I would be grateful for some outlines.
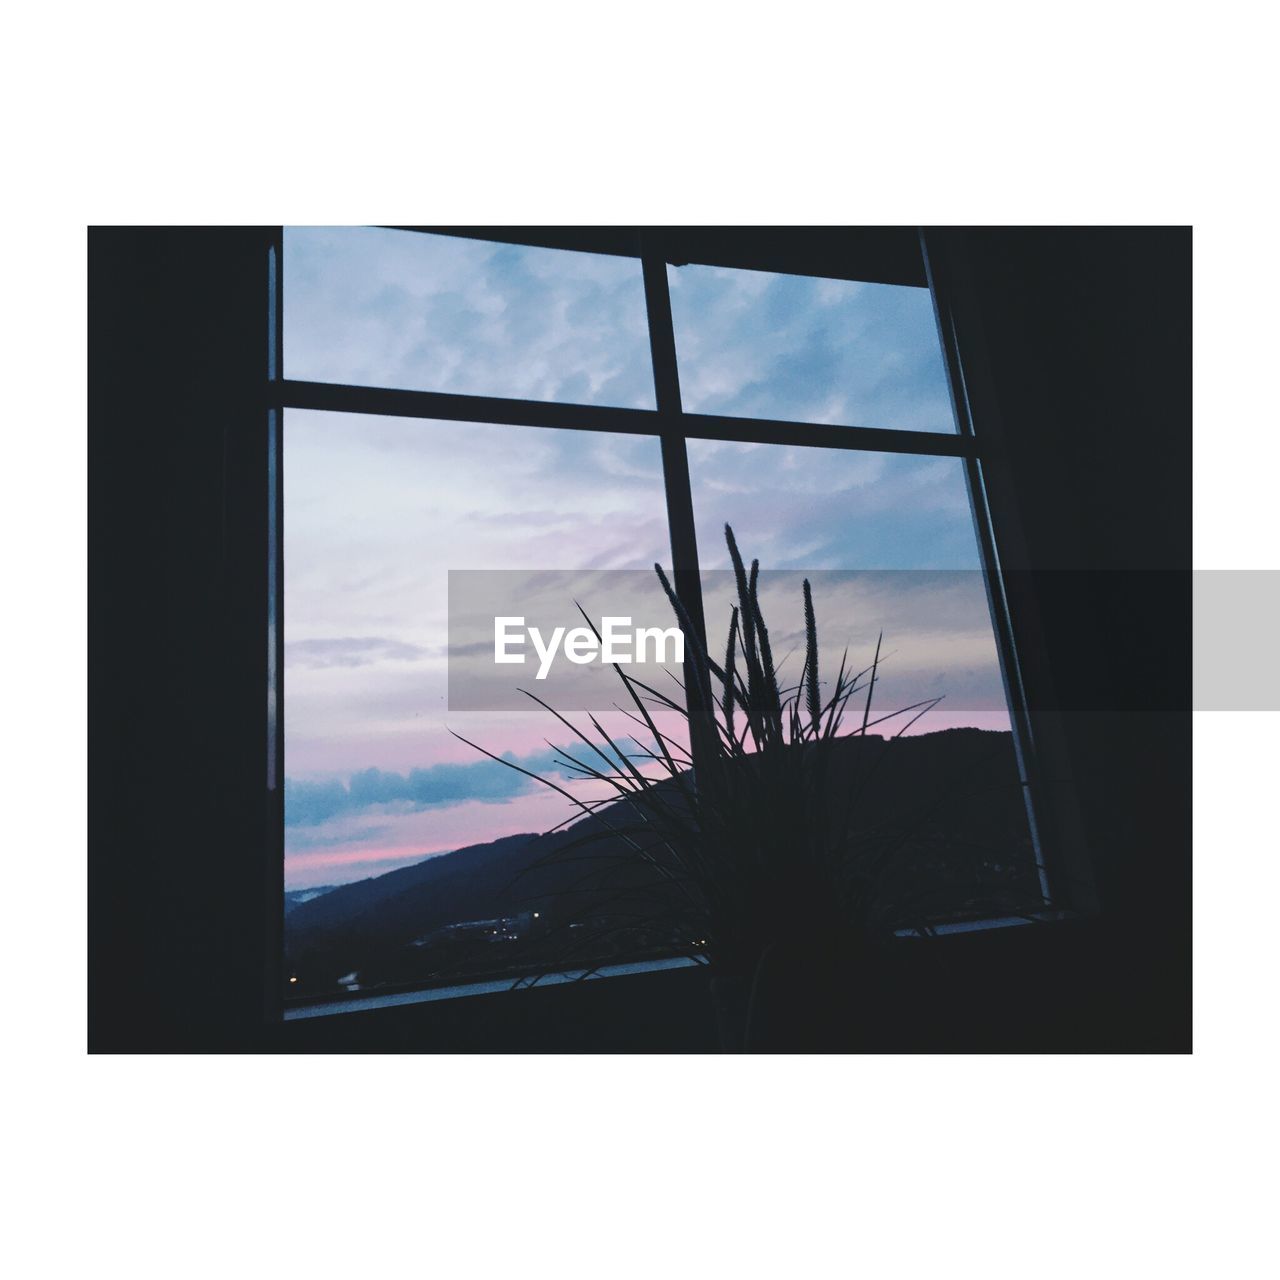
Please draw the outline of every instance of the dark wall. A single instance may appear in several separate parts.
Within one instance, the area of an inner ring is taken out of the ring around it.
[[[265,235],[255,231],[114,229],[90,232],[89,631],[90,751],[90,1044],[100,1048],[216,1048],[252,1032],[262,1008],[264,949],[262,854],[265,834],[265,498]]]
[[[266,576],[266,229],[109,229],[90,232],[90,1047],[95,1050],[708,1049],[714,1045],[704,974],[680,972],[275,1026],[264,1019],[264,974],[272,947],[264,887],[269,878],[264,675]],[[993,229],[931,236],[955,283],[961,350],[975,368],[975,416],[997,418],[1011,458],[995,510],[1011,569],[1024,575],[1022,628],[1036,696],[1053,702],[1060,715],[1102,913],[1096,920],[910,944],[884,957],[859,1009],[858,1047],[920,1049],[1186,1050],[1190,1041],[1189,409],[1190,233],[1165,230]],[[781,1032],[780,1049],[801,1043]]]
[[[993,477],[995,516],[1007,516],[1002,549],[1011,590],[1026,608],[1015,612],[1032,704],[1049,713],[1062,733],[1105,944],[1119,1021],[1131,1017],[1153,1044],[1187,1046],[1190,1035],[1191,805],[1191,234],[1189,229],[976,229],[947,237],[963,286],[961,335],[973,345],[975,414],[985,414],[1003,439],[1009,473]]]

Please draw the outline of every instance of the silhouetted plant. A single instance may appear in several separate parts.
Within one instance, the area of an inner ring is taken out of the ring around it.
[[[588,903],[566,931],[562,964],[593,958],[611,935],[643,928],[663,930],[676,950],[727,975],[750,976],[768,946],[800,936],[862,937],[884,920],[876,889],[903,839],[902,827],[866,821],[860,806],[889,742],[872,735],[881,750],[853,753],[836,748],[841,738],[866,737],[871,726],[909,714],[892,738],[900,736],[941,699],[934,698],[874,719],[871,711],[882,658],[879,640],[870,665],[852,673],[845,650],[833,682],[823,694],[817,621],[810,583],[804,580],[805,653],[797,684],[782,686],[759,596],[759,562],[746,569],[729,525],[724,526],[737,588],[721,666],[710,657],[666,573],[654,567],[684,633],[687,697],[670,697],[615,666],[632,708],[619,707],[649,738],[626,752],[593,714],[586,733],[536,695],[523,691],[567,728],[578,746],[552,746],[562,771],[606,786],[605,798],[583,800],[554,778],[538,775],[456,734],[462,741],[567,798],[579,817],[593,817],[582,833],[536,863],[534,868],[581,857],[589,868],[579,888]],[[684,742],[660,729],[652,708],[677,714],[689,730]],[[603,841],[611,846],[582,858],[583,847]],[[639,879],[626,880],[627,869],[641,871]]]

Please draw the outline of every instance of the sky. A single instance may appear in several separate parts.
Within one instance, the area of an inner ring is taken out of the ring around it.
[[[449,569],[639,570],[670,561],[658,442],[646,437],[287,410],[284,432],[286,880],[290,889],[344,882],[513,832],[545,830],[567,817],[568,803],[457,741],[449,729],[541,772],[555,769],[549,744],[566,736],[544,711],[448,711],[446,678],[447,576]],[[638,261],[376,229],[287,229],[284,256],[286,377],[650,409],[654,401]],[[939,687],[959,697],[918,727],[1006,726],[964,475],[959,460],[691,440],[689,455],[701,563],[709,571],[727,567],[722,525],[732,522],[746,556],[782,573],[766,582],[765,607],[782,653],[799,636],[798,580],[812,571],[823,645],[866,650],[882,625],[890,632],[901,698]],[[937,431],[953,430],[927,290],[692,266],[669,269],[683,401],[689,411]],[[707,574],[709,631],[722,636],[729,612],[726,574]]]

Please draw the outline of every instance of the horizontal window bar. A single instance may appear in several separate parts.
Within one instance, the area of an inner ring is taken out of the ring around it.
[[[290,408],[403,417],[651,435],[677,435],[691,438],[894,452],[933,456],[979,456],[977,444],[971,437],[875,428],[839,426],[637,409],[581,405],[287,380],[272,385],[274,401]]]
[[[566,227],[398,226],[391,229],[638,258],[646,248],[673,265],[693,263],[787,274],[926,287],[927,282],[917,227],[755,227],[655,226]]]
[[[283,407],[496,424],[651,434],[661,434],[661,417],[653,410],[571,404],[481,396],[287,380],[279,384]]]
[[[681,433],[689,438],[866,450],[936,456],[979,456],[980,451],[974,438],[941,433],[908,431],[896,429],[805,423],[689,413],[681,414]]]

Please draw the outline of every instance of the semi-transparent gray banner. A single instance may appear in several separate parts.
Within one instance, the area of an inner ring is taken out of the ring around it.
[[[1192,710],[1248,711],[1280,710],[1280,603],[1280,570],[1202,570],[1190,575],[1193,610],[1192,647],[1193,663]]]
[[[675,612],[654,571],[492,571],[449,572],[448,700],[452,711],[529,709],[531,693],[561,712],[606,710],[627,699],[613,664],[667,696],[680,697],[682,637]],[[799,681],[805,653],[804,578],[811,582],[817,626],[820,682],[833,686],[843,660],[847,673],[870,667],[881,645],[876,705],[885,710],[942,698],[948,712],[1000,717],[1007,708],[984,580],[979,571],[821,571],[766,571],[759,576],[758,595],[782,684]],[[710,655],[723,664],[737,588],[731,571],[712,571],[701,574]]]
[[[1007,572],[1002,583],[1014,620],[1023,690],[1031,709],[1153,711],[1280,709],[1280,571],[1048,570]],[[608,710],[626,697],[609,659],[665,695],[681,697],[677,618],[654,572],[643,570],[484,571],[449,572],[448,703],[451,710],[529,709],[531,693],[562,712]],[[855,672],[871,664],[881,633],[880,707],[940,699],[938,717],[979,717],[988,724],[1008,710],[986,584],[980,571],[869,570],[786,570],[761,573],[758,594],[783,682],[798,682],[804,655],[803,579],[813,584],[822,682],[833,681],[844,657]],[[732,572],[702,572],[709,654],[722,663],[737,590]],[[1136,613],[1155,620],[1138,645],[1111,620]]]

